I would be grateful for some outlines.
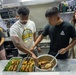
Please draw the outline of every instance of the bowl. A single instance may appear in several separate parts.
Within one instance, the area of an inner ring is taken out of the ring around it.
[[[52,63],[54,64],[52,68],[50,69],[40,69],[35,63],[35,67],[36,71],[43,72],[53,71],[54,69],[57,65],[57,59],[53,56],[48,54],[45,54],[41,55],[37,57],[40,63],[40,61],[50,61],[53,59],[54,59]]]

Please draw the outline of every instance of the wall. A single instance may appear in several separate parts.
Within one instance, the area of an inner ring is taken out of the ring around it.
[[[51,3],[50,3],[38,5],[27,6],[30,10],[30,19],[34,21],[36,25],[37,30],[38,29],[40,29],[44,28],[44,27],[47,23],[47,19],[45,17],[45,13],[48,8],[51,7],[57,6],[58,8],[58,4],[61,2],[53,2]],[[63,20],[67,21],[71,21],[73,14],[74,13],[64,13],[60,14],[60,16]]]
[[[45,17],[45,13],[46,11],[49,7],[58,6],[59,2],[52,2],[54,3],[50,3],[38,5],[27,6],[30,10],[30,19],[34,21],[36,25],[37,28],[43,28],[47,23],[47,21]]]
[[[61,18],[66,21],[71,22],[73,16],[73,12],[69,13],[64,13],[60,14]]]
[[[47,23],[47,21],[45,17],[45,13],[48,8],[50,7],[57,6],[58,8],[58,4],[61,2],[52,2],[44,4],[32,5],[28,6],[24,3],[30,10],[30,17],[29,18],[35,22],[36,26],[37,29],[41,29],[44,28],[44,27]],[[66,20],[67,21],[71,20],[72,14],[66,15],[68,14],[63,15],[62,13],[61,15],[62,19]]]

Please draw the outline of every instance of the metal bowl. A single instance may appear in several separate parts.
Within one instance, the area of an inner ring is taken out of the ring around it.
[[[37,71],[45,72],[52,71],[53,71],[57,64],[57,59],[53,56],[48,54],[45,54],[38,56],[38,60],[40,61],[44,60],[42,61],[47,61],[45,60],[50,61],[54,58],[54,61],[52,63],[55,65],[51,68],[53,69],[41,69],[36,65],[35,64],[36,70]]]

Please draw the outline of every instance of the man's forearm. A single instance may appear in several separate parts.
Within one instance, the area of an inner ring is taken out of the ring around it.
[[[16,47],[23,52],[31,55],[34,54],[34,53],[26,48],[23,44],[19,43],[15,44]]]
[[[13,43],[19,50],[23,52],[31,55],[34,54],[32,51],[28,50],[26,46],[20,42],[19,38],[16,36],[11,36],[11,39]]]
[[[33,46],[33,48],[38,45],[38,43],[42,42],[41,41],[44,37],[41,35],[40,35],[35,42]]]
[[[1,46],[4,42],[4,38],[2,38],[0,44]]]
[[[34,38],[34,42],[35,42],[37,38],[36,31],[33,36]]]

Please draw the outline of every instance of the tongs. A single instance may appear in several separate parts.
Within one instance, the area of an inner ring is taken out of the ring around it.
[[[31,60],[30,59],[30,55],[28,54],[26,58],[27,61]]]

